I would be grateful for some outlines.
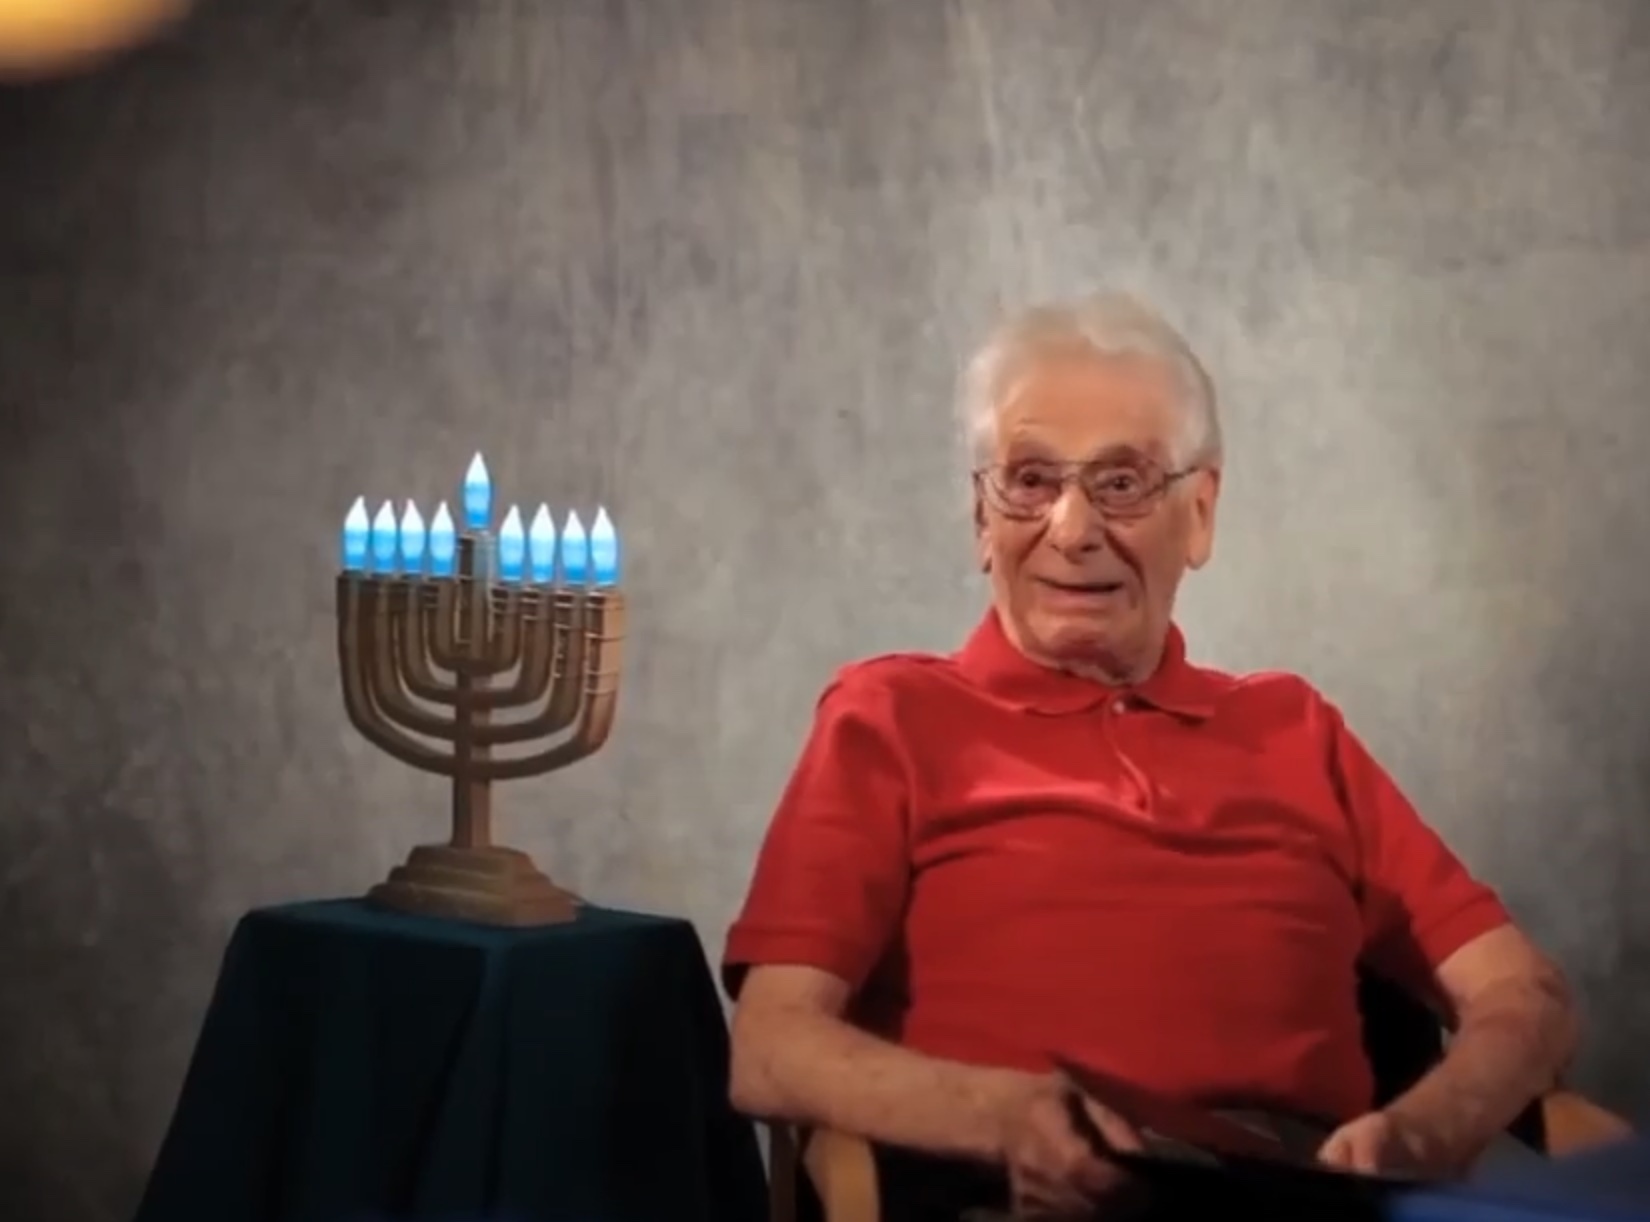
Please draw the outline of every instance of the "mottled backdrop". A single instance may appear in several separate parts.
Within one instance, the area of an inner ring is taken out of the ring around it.
[[[634,610],[630,669],[615,740],[601,758],[504,796],[502,831],[592,898],[690,915],[718,943],[821,683],[846,658],[896,647],[950,647],[979,610],[946,397],[964,348],[1002,306],[1103,283],[1150,294],[1204,349],[1224,391],[1232,461],[1217,564],[1189,587],[1184,617],[1198,656],[1225,666],[1299,668],[1329,690],[1461,852],[1493,880],[1578,979],[1593,1021],[1578,1081],[1614,1106],[1650,1112],[1650,648],[1650,581],[1650,9],[1640,0],[1113,0],[684,0],[218,1],[177,38],[89,79],[0,98],[0,844],[5,873],[0,1004],[0,1217],[102,1222],[130,1209],[171,1108],[231,922],[253,904],[358,892],[444,823],[443,791],[362,744],[341,715],[329,624],[337,526],[353,497],[450,497],[473,450],[486,451],[505,499],[611,509],[625,534]]]

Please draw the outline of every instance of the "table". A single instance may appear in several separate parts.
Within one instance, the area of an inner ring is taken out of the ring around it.
[[[135,1222],[764,1222],[768,1209],[756,1132],[727,1103],[728,1037],[712,974],[693,926],[681,920],[586,906],[574,923],[531,931],[485,928],[383,911],[355,899],[297,904],[253,911],[236,928],[170,1125]]]

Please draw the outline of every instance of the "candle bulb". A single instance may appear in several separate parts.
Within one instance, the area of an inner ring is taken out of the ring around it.
[[[492,491],[490,477],[483,457],[478,451],[473,457],[465,476],[462,492],[462,504],[466,530],[472,532],[486,531],[490,522]]]
[[[349,572],[365,572],[368,566],[370,523],[367,512],[364,497],[357,497],[345,518],[342,533],[342,568]]]
[[[570,511],[566,525],[562,532],[560,546],[563,580],[569,585],[579,586],[587,583],[589,574],[589,549],[586,531],[576,511]]]
[[[454,522],[446,502],[442,501],[432,519],[428,537],[429,572],[434,577],[451,577],[454,573],[456,553],[456,534]]]
[[[374,573],[395,574],[398,545],[398,530],[393,508],[389,501],[384,501],[371,524],[371,544],[372,566]]]
[[[593,583],[599,587],[612,587],[618,583],[620,563],[619,542],[616,530],[605,509],[599,507],[590,532],[589,541]]]
[[[537,584],[549,584],[555,580],[557,534],[547,505],[541,503],[534,515],[529,528],[527,541],[531,582]]]
[[[407,500],[399,528],[399,540],[400,562],[404,572],[411,575],[420,575],[423,569],[427,531],[422,517],[413,501]]]
[[[512,505],[501,526],[497,542],[498,576],[500,581],[508,583],[519,583],[523,577],[526,554],[526,537],[518,507]]]

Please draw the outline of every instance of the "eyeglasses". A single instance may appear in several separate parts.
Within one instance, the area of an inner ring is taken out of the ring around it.
[[[1059,462],[1048,460],[1025,460],[979,468],[973,473],[977,484],[992,507],[1008,518],[1033,519],[1048,513],[1058,501],[1068,483],[1077,483],[1091,504],[1109,519],[1128,519],[1146,517],[1173,484],[1200,469],[1194,465],[1171,473],[1144,456],[1121,461]]]

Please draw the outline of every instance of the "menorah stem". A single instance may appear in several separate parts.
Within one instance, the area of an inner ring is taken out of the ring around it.
[[[490,793],[487,782],[459,782],[454,784],[451,845],[462,848],[483,848],[491,846]]]
[[[473,673],[460,672],[455,677],[455,757],[451,845],[463,848],[484,848],[492,846],[490,782],[474,779],[489,753],[478,731],[488,723],[488,713],[476,696],[482,688]],[[477,553],[478,539],[467,535],[460,540],[457,559],[463,590],[460,606],[460,649],[467,660],[477,664],[486,656],[489,637],[490,587],[487,558]]]

